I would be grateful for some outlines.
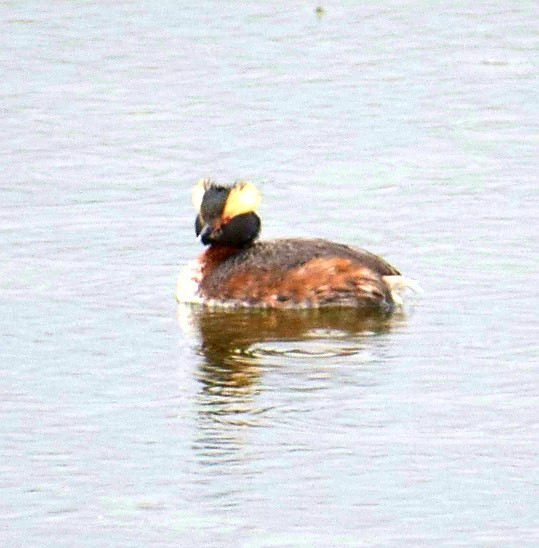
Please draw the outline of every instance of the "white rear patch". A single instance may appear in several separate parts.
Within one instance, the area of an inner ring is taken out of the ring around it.
[[[415,280],[398,275],[394,276],[384,276],[383,279],[388,285],[390,289],[392,297],[396,305],[400,307],[403,306],[404,302],[402,295],[403,292],[409,289],[419,295],[423,295],[423,291],[419,285]]]

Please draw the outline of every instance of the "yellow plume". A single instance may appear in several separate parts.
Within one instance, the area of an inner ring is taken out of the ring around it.
[[[208,188],[212,183],[211,179],[207,178],[202,178],[197,181],[192,190],[192,202],[195,209],[199,214],[202,202],[205,193]]]
[[[238,215],[256,211],[260,203],[261,199],[259,191],[253,183],[246,181],[238,181],[233,186],[227,199],[223,213],[223,217],[232,218]]]

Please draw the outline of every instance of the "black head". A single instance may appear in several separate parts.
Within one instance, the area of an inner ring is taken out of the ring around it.
[[[195,224],[195,231],[204,245],[222,245],[238,247],[243,247],[249,244],[258,236],[261,226],[261,221],[255,211],[260,199],[258,191],[252,183],[241,181],[231,186],[218,185],[207,179],[203,179],[196,184],[193,190],[193,203],[198,212]]]
[[[214,219],[222,216],[225,205],[231,191],[231,187],[228,187],[219,185],[211,184],[204,192],[200,206],[199,213],[203,219]]]

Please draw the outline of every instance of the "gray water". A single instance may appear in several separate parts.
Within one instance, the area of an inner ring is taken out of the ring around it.
[[[1,161],[0,180],[0,506],[0,539],[2,546],[184,546],[535,545],[539,542],[537,450],[538,111],[537,2],[324,2],[325,13],[317,16],[313,2],[0,2]],[[194,236],[190,188],[203,175],[225,182],[248,177],[262,189],[263,237],[318,236],[368,248],[384,257],[423,286],[424,296],[410,301],[406,315],[376,325],[346,314],[211,312],[176,307],[175,280],[181,266],[202,251]]]

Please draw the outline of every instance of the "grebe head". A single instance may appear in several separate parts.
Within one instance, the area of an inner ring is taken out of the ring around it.
[[[192,200],[197,213],[195,224],[195,231],[204,245],[217,245],[239,247],[243,247],[251,243],[258,236],[261,226],[261,220],[255,212],[260,202],[260,195],[257,189],[252,183],[245,181],[239,181],[230,186],[219,185],[209,179],[200,179],[194,187],[192,193]]]

